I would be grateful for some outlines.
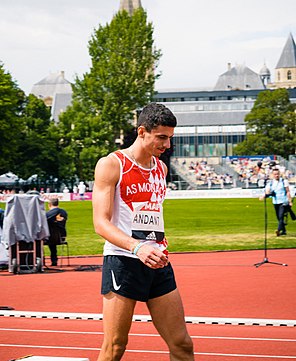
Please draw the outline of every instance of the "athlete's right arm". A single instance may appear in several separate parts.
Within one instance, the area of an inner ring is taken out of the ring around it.
[[[137,246],[139,242],[119,229],[119,228],[112,224],[111,220],[113,212],[115,191],[116,185],[118,183],[120,175],[120,166],[118,161],[114,156],[110,155],[100,159],[96,165],[95,174],[95,180],[92,197],[93,209],[93,220],[95,231],[105,239],[119,247],[131,251]],[[148,245],[143,245],[139,250],[137,254],[141,261],[151,268],[159,268],[165,266],[168,262],[166,257],[163,253]]]
[[[92,196],[93,210],[93,220],[95,231],[105,239],[117,246],[124,249],[130,250],[136,246],[137,242],[111,223],[111,220],[113,212],[114,202],[115,188],[120,176],[120,168],[118,160],[113,156],[110,155],[100,159],[97,164],[95,170],[95,182]]]

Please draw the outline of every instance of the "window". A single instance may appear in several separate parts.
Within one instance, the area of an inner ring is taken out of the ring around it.
[[[183,127],[179,126],[181,127],[177,127],[176,126],[174,134],[175,133],[176,134],[194,134],[195,132],[195,126],[189,127],[190,126],[186,127]]]
[[[198,99],[194,97],[184,97],[184,99],[183,97],[184,101],[195,101]]]
[[[288,70],[287,73],[287,80],[291,80],[292,78],[291,70]]]
[[[279,82],[280,80],[280,72],[278,70],[277,74],[277,78]]]

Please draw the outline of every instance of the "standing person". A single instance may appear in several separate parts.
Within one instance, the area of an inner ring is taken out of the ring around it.
[[[86,187],[83,181],[80,181],[78,185],[78,189],[79,195],[81,200],[84,200],[84,196],[86,189]]]
[[[276,236],[286,235],[286,229],[284,220],[284,216],[285,212],[289,211],[293,213],[291,209],[292,205],[292,200],[288,180],[281,177],[279,169],[274,168],[272,172],[273,178],[266,186],[266,196],[272,197],[272,199],[278,222],[278,227],[276,231]]]
[[[135,306],[138,301],[146,302],[156,328],[169,347],[171,361],[194,361],[192,341],[186,329],[183,306],[176,284],[173,270],[168,258],[167,243],[164,233],[162,205],[166,190],[165,180],[167,168],[159,158],[169,146],[177,120],[170,110],[161,104],[151,103],[142,109],[138,121],[137,138],[129,148],[112,153],[98,161],[95,171],[95,183],[93,193],[93,211],[95,231],[105,238],[102,280],[104,335],[102,349],[98,361],[112,360],[116,361],[121,359],[125,351]]]
[[[59,231],[62,238],[66,237],[67,233],[66,232],[66,222],[68,218],[68,214],[67,213],[64,209],[60,208],[59,207],[59,201],[57,198],[53,198],[49,200],[49,210],[46,214],[47,220],[49,227],[50,231],[55,224],[57,226]],[[47,243],[49,247],[51,255],[51,260],[52,266],[57,266],[58,257],[57,256],[57,240],[55,239],[53,234],[50,234],[50,236]]]

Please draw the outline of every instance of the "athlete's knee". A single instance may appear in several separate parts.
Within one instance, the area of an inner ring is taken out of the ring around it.
[[[173,344],[170,347],[170,351],[172,355],[174,355],[176,360],[193,360],[194,349],[193,348],[193,344],[192,340],[188,334],[175,340]]]
[[[113,340],[112,345],[112,355],[114,355],[114,360],[120,360],[126,349],[127,343],[127,339],[123,338],[117,338]]]
[[[127,344],[127,340],[122,339],[120,338],[116,338],[109,342],[105,342],[102,347],[102,351],[101,352],[105,355],[103,359],[101,360],[120,361],[126,349]]]

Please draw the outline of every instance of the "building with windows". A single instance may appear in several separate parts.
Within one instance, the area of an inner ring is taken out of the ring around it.
[[[235,146],[246,138],[246,130],[245,117],[251,110],[258,95],[261,90],[241,90],[219,91],[195,91],[169,90],[160,92],[155,95],[155,101],[162,103],[172,110],[176,116],[178,121],[178,125],[175,130],[174,143],[174,155],[178,157],[198,157],[229,156],[233,155]],[[291,102],[296,102],[296,88],[289,89]]]
[[[246,115],[252,108],[255,100],[258,94],[259,90],[252,90],[246,91],[242,90],[230,91],[185,91],[178,90],[174,91],[168,91],[156,93],[155,100],[164,104],[173,111],[176,116],[178,121],[178,125],[175,130],[174,143],[174,155],[181,157],[200,157],[232,155],[235,145],[244,140],[246,133],[246,128],[244,120]]]
[[[270,70],[264,65],[258,74],[244,65],[237,65],[232,68],[230,63],[226,72],[219,76],[218,80],[213,90],[206,91],[196,90],[171,90],[159,91],[155,96],[155,101],[163,103],[173,111],[178,120],[178,125],[175,131],[174,144],[174,156],[181,157],[201,157],[232,156],[236,145],[244,140],[246,136],[245,116],[250,112],[258,95],[261,91],[269,89],[271,91],[278,88],[288,88],[291,102],[296,102],[296,48],[292,34],[290,34],[279,60],[275,70],[276,82],[270,83]]]

